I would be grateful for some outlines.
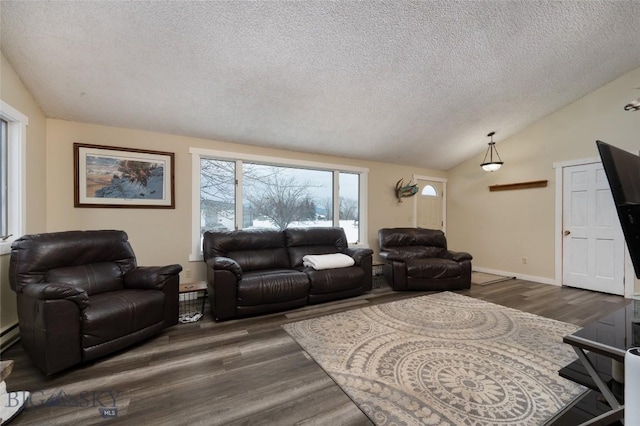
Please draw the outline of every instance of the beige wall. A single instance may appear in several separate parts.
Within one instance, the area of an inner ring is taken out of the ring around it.
[[[48,231],[59,231],[73,229],[123,229],[128,233],[140,265],[158,265],[178,263],[192,270],[193,280],[204,279],[205,274],[203,262],[189,262],[191,219],[191,159],[188,148],[193,147],[296,159],[369,168],[368,195],[369,224],[368,229],[369,244],[373,249],[377,248],[377,230],[382,227],[411,226],[413,222],[413,202],[398,203],[394,194],[395,182],[401,178],[410,179],[413,174],[442,177],[446,174],[440,171],[335,157],[306,154],[173,135],[50,119],[47,123],[47,183],[47,215]],[[176,176],[176,210],[147,209],[73,208],[73,142],[114,146],[121,146],[174,152]],[[187,280],[183,272],[182,281]]]
[[[3,55],[1,55],[0,72],[0,99],[29,118],[29,125],[27,129],[26,164],[26,232],[31,233],[42,232],[46,231],[46,161],[45,154],[46,120],[39,107]],[[16,323],[17,319],[15,304],[15,295],[10,289],[8,279],[8,271],[9,255],[0,256],[0,329],[4,330]]]
[[[479,168],[484,152],[448,171],[448,238],[451,244],[471,252],[474,257],[474,266],[549,280],[554,280],[555,171],[552,163],[599,156],[594,141],[598,139],[636,153],[640,150],[640,112],[623,111],[623,106],[640,95],[636,88],[640,86],[640,67],[566,107],[542,119],[506,140],[501,140],[499,128],[486,130],[495,130],[498,151],[505,164],[499,172],[487,173]],[[490,192],[487,186],[545,179],[549,181],[546,188]],[[522,257],[527,257],[528,264],[522,264]],[[479,145],[483,140],[483,135],[479,135]],[[640,293],[640,287],[636,284],[636,292]]]
[[[389,164],[260,148],[223,142],[44,118],[36,103],[2,55],[0,98],[29,117],[30,122],[27,134],[27,233],[76,229],[123,229],[128,232],[141,266],[179,263],[193,271],[193,281],[205,277],[202,262],[190,263],[191,177],[190,147],[232,151],[369,168],[368,197],[368,234],[370,247],[377,249],[377,230],[382,227],[411,226],[413,222],[413,199],[398,204],[393,191],[396,180],[417,175],[448,178],[447,232],[450,248],[472,252],[475,266],[549,280],[554,278],[554,222],[555,176],[552,163],[597,156],[594,139],[599,139],[632,151],[640,149],[640,113],[624,112],[621,107],[638,94],[632,88],[640,86],[640,69],[635,70],[567,107],[543,119],[506,140],[501,140],[498,128],[497,139],[499,151],[506,164],[502,170],[491,174],[482,172],[479,165],[485,152],[447,172]],[[73,146],[75,142],[176,152],[176,210],[73,208]],[[7,275],[8,256],[0,256],[1,327],[15,322],[15,297],[9,289]],[[487,186],[541,179],[550,181],[547,188],[489,193]],[[523,256],[528,257],[528,265],[520,263]],[[640,293],[640,285],[636,280],[636,292]]]

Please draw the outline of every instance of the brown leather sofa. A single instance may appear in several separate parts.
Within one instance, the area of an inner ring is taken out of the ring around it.
[[[126,233],[122,231],[70,231],[66,232],[26,235],[12,243],[9,275],[11,288],[16,291],[21,343],[37,367],[47,374],[53,374],[74,365],[95,359],[121,349],[159,333],[165,328],[178,323],[178,289],[180,264],[161,267],[139,267]]]
[[[385,262],[383,270],[386,279],[394,290],[454,290],[471,288],[471,264],[472,256],[465,252],[455,252],[447,250],[447,243],[443,231],[420,228],[385,228],[378,231],[380,251],[380,256]]]
[[[203,240],[203,253],[207,268],[208,295],[215,320],[221,320],[242,316],[260,314],[299,307],[306,305],[355,296],[372,289],[372,250],[361,248],[349,248],[343,228],[294,228],[282,231],[268,230],[206,231]],[[355,262],[353,266],[335,269],[317,270],[303,265],[303,257],[308,254],[327,254],[341,253],[351,256]]]

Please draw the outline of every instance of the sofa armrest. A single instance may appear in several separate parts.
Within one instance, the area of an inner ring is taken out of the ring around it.
[[[162,266],[138,267],[126,273],[124,277],[124,285],[126,288],[149,289],[162,290],[166,282],[179,274],[183,270],[181,265],[173,264],[175,265]]]
[[[465,252],[447,251],[444,257],[451,260],[455,261],[460,262],[467,260],[472,260],[472,256],[469,253]]]
[[[356,266],[360,267],[364,273],[363,277],[362,284],[363,291],[371,291],[372,287],[373,279],[372,270],[373,254],[373,250],[366,248],[346,248],[343,252],[353,258]]]
[[[158,290],[163,292],[165,296],[164,313],[164,327],[168,327],[177,324],[179,312],[178,298],[179,288],[179,273],[183,270],[181,265],[175,264],[164,266],[137,267],[124,275],[124,284],[125,288],[143,289],[150,290]]]
[[[227,257],[218,256],[206,259],[207,267],[215,271],[218,270],[225,270],[230,272],[234,274],[239,281],[242,277],[242,269],[240,265],[234,260]]]
[[[208,296],[213,315],[216,320],[222,320],[232,318],[237,316],[238,290],[238,282],[237,278],[231,271],[225,270],[214,270],[207,267],[207,276]]]
[[[366,248],[346,248],[345,253],[354,259],[356,265],[361,265],[362,261],[367,258],[373,256],[373,250]]]
[[[71,300],[62,298],[54,299],[46,299],[37,297],[51,296],[51,292],[58,292],[50,287],[46,290],[30,290],[28,295],[23,292],[17,294],[21,343],[30,356],[36,366],[42,370],[45,374],[50,375],[82,362],[82,331],[83,311],[79,304]],[[46,287],[50,284],[29,284],[24,287]]]
[[[73,302],[78,306],[80,310],[84,310],[89,304],[89,299],[86,291],[77,287],[60,283],[43,283],[41,284],[32,284],[24,286],[22,290],[23,294],[32,298],[40,300],[68,300]]]

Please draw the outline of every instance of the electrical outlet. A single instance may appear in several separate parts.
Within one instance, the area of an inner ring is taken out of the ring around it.
[[[522,257],[522,262],[523,264],[527,264],[528,262],[528,261],[527,257]]]
[[[191,270],[192,269],[185,269],[185,278],[190,278],[192,277]]]

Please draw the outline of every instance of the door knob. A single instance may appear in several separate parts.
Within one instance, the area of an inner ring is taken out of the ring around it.
[[[565,236],[570,235],[571,232],[569,230],[565,230],[564,233]]]

